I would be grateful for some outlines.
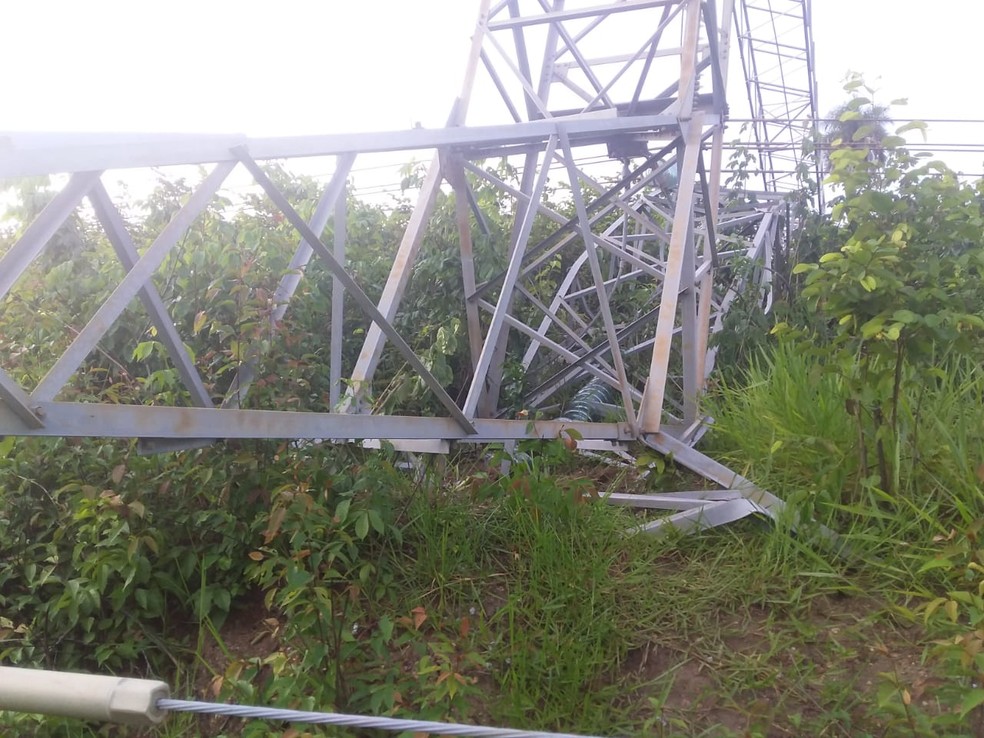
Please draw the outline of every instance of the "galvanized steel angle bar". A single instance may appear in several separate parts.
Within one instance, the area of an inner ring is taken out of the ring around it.
[[[548,28],[543,57],[541,63],[537,89],[539,98],[546,104],[550,96],[551,84],[555,75],[555,66],[557,55],[557,48],[560,29],[559,24],[551,24]],[[566,0],[553,0],[556,9],[562,9]],[[525,30],[513,29],[516,36],[522,35],[525,42]],[[512,13],[515,5],[511,5]],[[545,0],[540,0],[541,4]]]
[[[158,333],[158,337],[166,350],[193,402],[200,407],[212,407],[211,397],[184,344],[153,281],[149,279],[140,289],[138,294]],[[90,202],[126,274],[139,262],[140,256],[122,218],[101,181],[97,181],[88,194]]]
[[[684,26],[683,47],[681,54],[681,63],[679,80],[675,83],[679,92],[677,101],[674,108],[681,120],[690,120],[695,111],[697,82],[702,71],[711,62],[708,55],[698,61],[698,45],[701,22],[701,0],[686,0],[687,4]]]
[[[270,179],[244,149],[239,148],[234,152],[274,204],[308,243],[322,258],[329,269],[364,313],[379,326],[381,330],[394,345],[454,419],[466,432],[474,433],[474,427],[400,334],[383,315],[354,279],[349,275],[327,247],[300,216]]]
[[[331,307],[329,385],[329,406],[333,409],[338,406],[341,396],[343,348],[344,344],[344,287],[338,276],[333,276],[332,282]],[[344,195],[337,198],[334,204],[334,218],[333,241],[335,259],[344,267],[346,262],[347,220],[347,203]]]
[[[273,295],[273,308],[269,320],[270,330],[276,333],[288,309],[291,300],[301,281],[303,273],[315,251],[302,237]],[[322,233],[336,208],[339,202],[344,203],[346,181],[356,158],[356,154],[342,154],[336,158],[336,168],[331,180],[320,196],[309,223],[311,229],[316,233]],[[240,408],[255,377],[261,355],[256,347],[251,346],[244,361],[237,371],[222,403],[223,408]],[[333,317],[335,313],[335,286],[333,286]]]
[[[104,302],[31,394],[35,400],[44,401],[53,399],[88,355],[150,279],[172,248],[205,208],[225,179],[235,166],[235,162],[226,161],[218,164],[199,186],[188,201],[164,228],[152,244],[124,277],[113,292]]]
[[[648,261],[640,255],[624,250],[618,245],[593,233],[590,241],[614,256],[627,262],[639,269],[643,271],[655,280],[662,281],[665,277],[665,272],[661,271],[655,266],[653,262]]]
[[[666,6],[661,19],[655,31],[637,51],[629,56],[621,67],[612,77],[599,94],[589,101],[583,112],[590,110],[595,103],[601,98],[601,92],[606,92],[618,82],[645,53],[646,58],[628,111],[630,116],[637,104],[658,49],[659,42],[665,30],[684,6],[679,3],[676,7]]]
[[[640,526],[639,531],[651,534],[663,534],[672,529],[682,533],[715,527],[737,521],[754,514],[762,514],[772,517],[769,512],[744,497],[722,502],[709,502],[650,522]]]
[[[513,75],[520,83],[524,91],[527,102],[528,113],[531,119],[535,117],[551,118],[545,102],[541,100],[529,79],[529,74],[525,75],[519,66],[510,57],[507,51],[492,33],[487,38],[489,43],[503,61],[505,65]]]
[[[379,302],[379,310],[387,320],[394,320],[409,278],[410,271],[422,244],[426,226],[434,209],[442,180],[441,155],[438,151],[433,157],[397,252]],[[480,0],[479,20],[472,41],[459,95],[452,107],[444,132],[460,130],[466,119],[483,44],[488,37],[487,25],[490,14],[490,0]],[[370,327],[351,375],[351,382],[340,405],[341,411],[349,411],[361,398],[362,393],[374,375],[384,347],[384,339],[380,325],[373,323]],[[510,130],[500,127],[496,130]]]
[[[562,84],[579,97],[586,102],[593,99],[592,93],[578,85],[569,77],[566,70],[558,70],[555,75],[555,81]]]
[[[726,82],[718,46],[717,16],[715,0],[702,0],[702,5],[712,72],[713,86],[714,111],[718,113],[725,113],[727,108],[725,96]]]
[[[716,501],[723,501],[740,498],[740,493],[733,491],[728,491],[717,498],[710,498],[691,493],[675,494],[648,494],[614,493],[603,496],[602,500],[609,504],[618,506],[651,509],[674,510],[686,510],[704,506]]]
[[[697,353],[700,342],[698,334],[697,317],[698,312],[696,286],[699,277],[696,272],[696,250],[693,221],[689,223],[687,238],[684,243],[684,266],[683,271],[685,282],[681,280],[679,296],[679,307],[682,328],[680,348],[682,359],[682,382],[684,422],[689,424],[697,421],[698,411],[698,395],[704,379],[698,376],[698,369],[701,365],[700,359]]]
[[[470,162],[466,161],[462,165],[469,171],[525,204],[529,203],[530,197],[527,193],[510,185],[500,178]],[[541,202],[537,202],[536,206],[539,213],[561,225],[567,224],[569,219]],[[502,279],[502,273],[498,278]],[[490,283],[496,281],[492,279]]]
[[[378,305],[378,311],[386,321],[392,321],[395,317],[411,273],[412,266],[421,247],[426,227],[435,206],[442,179],[440,153],[435,153],[419,192],[418,198],[398,248]],[[341,403],[340,411],[347,412],[358,402],[374,374],[382,355],[385,341],[382,325],[374,322],[369,328],[351,376],[350,384]]]
[[[570,380],[573,373],[582,368],[584,364],[610,349],[610,346],[607,341],[599,344],[583,355],[573,364],[563,368],[528,392],[524,397],[530,406],[537,407]],[[620,342],[631,336],[643,326],[651,322],[659,313],[660,308],[656,307],[640,316],[617,333]]]
[[[640,191],[672,164],[664,162],[661,166],[656,168],[625,188],[625,194],[620,197],[617,193],[612,193],[604,187],[581,168],[574,165],[579,180],[583,182],[600,197],[606,197],[605,209],[595,215],[590,221],[592,225],[601,217],[614,209],[621,209],[622,217],[635,221],[642,226],[655,230],[659,227],[635,208],[627,199]],[[568,166],[567,157],[558,157],[564,165]]]
[[[705,205],[705,224],[707,243],[709,251],[710,264],[712,268],[717,268],[718,264],[716,235],[715,230],[715,216],[707,209],[714,202],[711,197],[704,161],[703,151],[701,151],[697,160],[698,172],[701,191],[702,201]]]
[[[475,412],[487,415],[494,415],[497,408],[508,337],[508,326],[493,352],[485,372],[482,384],[479,388],[478,404]],[[539,100],[545,106],[550,93],[554,54],[557,42],[557,30],[552,24],[547,31],[538,85],[534,99],[527,93],[526,97],[527,113],[531,120],[537,116],[534,108]],[[522,228],[528,218],[534,217],[534,205],[539,206],[541,195],[532,196],[525,202],[521,199],[517,201],[516,216],[510,239],[510,259],[522,238],[524,251],[528,245],[529,231],[525,237],[521,235]],[[524,29],[516,27],[512,32],[522,78],[532,84],[532,80]],[[534,176],[539,150],[530,150],[525,157],[525,167],[522,175],[520,190],[525,193],[533,193],[538,178]],[[517,0],[508,0],[509,15],[514,18],[520,14]],[[548,155],[545,160],[545,166],[548,171],[551,159]],[[557,0],[557,5],[561,6],[564,0]],[[549,118],[549,114],[544,111],[543,116]],[[490,33],[489,40],[495,42]]]
[[[27,428],[40,428],[44,426],[44,420],[38,412],[38,408],[27,393],[0,367],[0,401],[6,404]]]
[[[574,281],[577,273],[586,261],[587,257],[586,252],[579,255],[571,266],[558,288],[557,293],[551,303],[550,310],[547,315],[541,321],[537,334],[545,335],[551,323],[553,314],[562,307],[578,322],[583,330],[587,326],[565,300],[562,296],[567,293]],[[530,345],[523,357],[522,362],[523,367],[528,370],[537,352],[539,345],[536,341],[531,341]]]
[[[534,81],[532,75],[524,28],[518,27],[513,27],[512,32],[520,81],[532,87]],[[527,90],[525,100],[528,116],[531,121],[536,116],[534,110],[539,104],[546,105],[546,99],[549,87],[545,85],[546,77],[541,74],[539,89],[534,94]],[[520,15],[518,0],[506,0],[510,17],[514,19]],[[548,50],[551,43],[555,41],[555,32],[551,27],[548,31]],[[542,69],[546,69],[551,62],[551,57],[548,55],[544,57]],[[488,37],[494,45],[495,40],[491,32]],[[503,58],[508,60],[507,56],[503,53]],[[544,117],[549,117],[549,115],[544,112]]]
[[[551,26],[560,36],[563,40],[566,48],[558,54],[556,58],[565,53],[570,53],[580,69],[594,89],[595,94],[604,102],[607,107],[614,107],[613,103],[606,93],[605,88],[595,74],[590,64],[583,56],[578,48],[577,43],[560,21],[552,21]],[[541,7],[549,13],[551,9],[546,0],[538,0]]]
[[[623,282],[648,275],[647,271],[640,269],[629,272],[620,274],[605,281],[605,287],[611,292],[612,288]],[[575,299],[594,292],[594,286],[593,286],[578,289],[578,290],[564,294],[561,299]]]
[[[501,0],[497,4],[490,9],[488,15],[488,20],[490,21],[493,19],[507,7],[509,3],[509,0]]]
[[[472,370],[477,367],[481,351],[482,341],[480,316],[476,302],[466,296],[474,294],[476,281],[474,263],[474,253],[468,207],[465,201],[465,193],[470,191],[461,159],[455,158],[444,164],[445,175],[452,187],[455,197],[455,215],[459,238],[459,250],[461,262],[463,289],[466,297],[465,303],[466,319],[469,344],[469,353]]]
[[[674,146],[668,146],[649,158],[641,165],[617,182],[585,207],[592,216],[590,223],[594,223],[608,214],[614,206],[611,201],[619,191],[631,185],[629,194],[640,189],[661,171],[673,164],[665,162],[656,170],[643,177],[643,181],[633,185],[633,181],[646,171],[649,167],[668,153]],[[562,226],[535,245],[527,249],[524,259],[536,259],[530,264],[525,266],[520,276],[525,276],[541,264],[543,258],[551,258],[553,246],[557,245],[557,240],[565,237],[569,240],[577,231],[577,218],[566,218],[536,201],[538,210]],[[531,198],[512,188],[494,176],[471,163],[465,163],[467,169],[520,198],[528,203]],[[478,286],[474,298],[497,286],[504,277],[505,272],[501,273]],[[566,244],[567,240],[560,242],[561,247]],[[548,249],[552,249],[545,257],[544,254]]]
[[[737,491],[743,500],[752,504],[748,514],[760,513],[776,521],[786,515],[791,526],[798,527],[803,521],[781,499],[686,443],[664,432],[654,434],[644,435],[641,439],[646,445],[663,454],[670,454],[677,463],[726,489]],[[734,506],[720,509],[720,514],[706,517],[705,523],[715,525],[723,524],[740,518],[741,507],[738,499],[725,504]],[[815,528],[823,543],[834,546],[838,554],[842,554],[848,549],[837,534],[824,526],[820,525]],[[655,521],[652,528],[659,528],[660,522]],[[728,515],[738,515],[728,520]],[[688,526],[681,529],[686,531]]]
[[[527,301],[551,320],[556,325],[577,345],[582,349],[586,350],[590,348],[586,342],[552,310],[541,301],[521,284],[517,283],[516,289]],[[534,331],[535,334],[542,335],[539,331]]]
[[[572,365],[580,362],[581,357],[545,336],[540,335],[531,328],[511,315],[506,315],[504,321],[513,328],[537,341],[556,354],[566,362]],[[585,362],[581,364],[585,371],[604,382],[620,392],[625,385],[615,377],[590,364],[590,362]],[[492,306],[483,302],[483,306],[492,310]]]
[[[0,259],[0,301],[4,298],[18,279],[44,249],[50,240],[69,217],[90,189],[99,179],[101,172],[92,171],[73,174],[68,182],[41,211],[18,240]]]
[[[490,30],[495,30],[579,19],[597,16],[606,16],[616,13],[620,13],[675,4],[682,0],[626,0],[621,3],[556,11],[544,14],[511,18],[488,23]]]
[[[634,113],[638,105],[656,54],[658,43],[663,31],[683,8],[685,3],[681,2],[673,6],[666,6],[656,32],[656,38],[651,47],[639,76],[631,101],[627,109],[629,115]]]
[[[325,156],[346,153],[398,152],[451,147],[466,154],[485,145],[495,145],[495,152],[508,145],[542,145],[554,131],[552,120],[532,120],[520,123],[474,126],[454,126],[368,133],[324,134],[303,136],[246,138],[240,136],[200,137],[184,134],[155,137],[148,134],[146,143],[129,147],[93,147],[85,144],[86,134],[79,134],[67,140],[54,140],[49,148],[18,147],[16,136],[11,148],[0,152],[0,177],[16,177],[50,173],[55,168],[70,172],[82,172],[115,168],[129,168],[236,161],[230,154],[230,146],[246,145],[256,160]],[[676,124],[676,117],[668,112],[629,117],[598,118],[593,116],[575,116],[567,121],[572,140],[579,145],[602,143],[610,134],[643,132]]]
[[[506,108],[510,115],[517,124],[523,119],[522,118],[500,77],[488,55],[483,48],[480,55],[481,61]]]
[[[666,265],[666,277],[663,282],[659,314],[646,394],[640,414],[643,420],[642,429],[646,432],[658,432],[665,391],[665,378],[669,362],[670,346],[675,324],[679,292],[684,276],[685,241],[690,235],[698,154],[702,145],[701,125],[703,119],[698,112],[689,124],[680,171],[678,195],[674,213],[670,247]],[[692,272],[687,278],[688,284],[692,277]]]
[[[465,431],[453,418],[279,411],[58,402],[41,402],[38,414],[43,415],[45,426],[27,429],[13,409],[0,403],[0,435],[106,437],[127,438],[142,437],[152,434],[165,439],[239,438],[302,439],[346,438],[351,439],[442,439],[476,443],[523,438],[553,439],[571,428],[586,438],[628,441],[634,439],[625,423],[591,423],[563,421],[477,419],[474,432]]]
[[[481,353],[464,406],[465,415],[471,418],[475,415],[489,369],[498,346],[505,319],[505,315],[509,312],[515,286],[526,250],[528,240],[536,215],[536,208],[528,207],[521,222],[507,269]],[[532,191],[530,202],[539,202],[546,185],[549,173],[549,165],[557,144],[557,136],[551,136],[544,155],[542,164]]]

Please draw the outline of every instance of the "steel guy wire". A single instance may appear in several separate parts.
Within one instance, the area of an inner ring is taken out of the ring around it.
[[[444,735],[468,736],[475,738],[595,738],[599,737],[560,733],[487,727],[406,719],[361,716],[347,714],[303,711],[242,705],[235,705],[171,699],[162,699],[157,702],[158,709],[165,711],[181,712],[310,724],[328,724],[367,729],[378,729],[397,733],[411,731]]]

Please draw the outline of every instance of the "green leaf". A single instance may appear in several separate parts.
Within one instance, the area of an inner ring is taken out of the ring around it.
[[[819,264],[824,264],[841,259],[843,258],[843,254],[839,252],[831,252],[821,256],[819,260]]]
[[[975,596],[969,592],[960,590],[956,590],[949,593],[950,598],[958,603],[961,603],[972,606],[976,606],[977,604]]]
[[[368,534],[370,525],[368,513],[363,512],[356,521],[355,528],[356,536],[360,539],[365,539]]]
[[[142,361],[149,357],[152,353],[156,344],[156,341],[146,341],[138,344],[134,350],[132,356],[133,360],[138,361]]]
[[[948,569],[952,569],[954,565],[950,559],[944,557],[932,559],[926,562],[919,568],[918,573],[921,574],[931,570],[943,568]],[[945,598],[938,598],[937,607],[945,602]]]
[[[863,339],[869,339],[875,336],[881,332],[884,326],[884,318],[877,317],[868,321],[861,326],[861,335]]]
[[[394,628],[394,622],[390,616],[384,615],[379,619],[378,626],[381,634],[384,640],[388,642],[391,639]]]
[[[378,511],[374,509],[370,509],[368,512],[369,521],[376,532],[380,534],[383,534],[385,530],[384,522]]]
[[[809,263],[798,263],[792,270],[792,274],[796,275],[801,274],[807,272],[813,271],[819,268],[817,264]]]
[[[965,694],[960,707],[960,715],[962,719],[969,713],[976,708],[984,704],[984,689],[980,688],[976,688],[969,691]]]
[[[451,342],[449,333],[443,326],[438,328],[434,345],[440,353],[447,355],[453,352],[454,348]]]
[[[940,606],[946,603],[947,599],[943,597],[937,597],[926,605],[924,613],[924,622],[928,624],[930,619]]]
[[[891,196],[883,192],[868,190],[861,198],[865,206],[875,211],[885,213],[891,212],[895,202]]]
[[[874,125],[869,123],[861,126],[852,134],[852,142],[860,141],[868,136],[874,131],[875,127]]]
[[[201,331],[207,321],[207,316],[205,311],[199,311],[196,315],[193,326],[193,333],[196,335]]]
[[[925,132],[928,127],[926,123],[921,121],[911,121],[901,126],[896,129],[896,134],[900,135],[912,130],[919,130],[923,132],[923,137],[925,141]]]
[[[338,504],[335,511],[335,517],[340,524],[345,522],[348,516],[349,509],[351,505],[351,499],[345,499]]]

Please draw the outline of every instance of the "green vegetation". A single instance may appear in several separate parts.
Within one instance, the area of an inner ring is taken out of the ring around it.
[[[801,212],[800,229],[778,260],[776,324],[739,307],[721,344],[721,368],[705,408],[716,420],[706,450],[788,501],[800,518],[833,527],[847,544],[839,552],[817,544],[809,523],[749,521],[685,538],[657,540],[629,534],[637,514],[598,502],[606,493],[701,484],[666,459],[642,459],[650,473],[599,464],[571,452],[572,439],[521,444],[503,473],[504,449],[469,449],[407,469],[393,450],[265,442],[236,442],[146,457],[131,443],[88,439],[0,439],[0,660],[9,664],[161,677],[179,696],[624,736],[976,736],[984,732],[984,341],[984,183],[968,184],[862,119],[875,107],[858,80],[841,114],[845,127],[829,134],[828,180],[836,192],[831,215]],[[250,197],[241,208],[217,202],[165,266],[159,289],[221,397],[250,346],[262,340],[271,349],[248,403],[323,408],[328,386],[306,336],[319,331],[330,306],[330,276],[313,263],[280,334],[270,335],[267,319],[279,268],[257,254],[289,254],[295,238],[264,199]],[[93,224],[79,217],[1,306],[0,349],[6,368],[29,385],[40,377],[121,271]],[[77,398],[146,403],[174,399],[180,385],[145,315],[134,308],[70,385]],[[412,279],[447,285],[443,291],[410,288],[402,319],[422,327],[416,347],[455,394],[467,379],[467,344],[460,324],[441,322],[459,280],[442,277],[456,261],[453,201],[441,195],[444,226],[433,228]],[[407,207],[385,209],[350,200],[350,266],[374,299]],[[153,733],[162,736],[303,735],[287,726],[181,716]],[[420,411],[430,400],[393,355],[386,355],[373,402],[389,410]],[[479,275],[501,268],[510,213],[476,181],[476,195],[490,214],[490,235],[475,240]],[[188,197],[186,183],[163,183],[127,216],[144,240]],[[3,733],[42,736],[120,735],[116,729],[21,715],[0,715]],[[0,247],[5,249],[49,195],[44,182],[24,185]],[[273,169],[303,213],[312,208],[316,186]],[[358,350],[365,324],[347,311],[346,357]],[[310,735],[351,734],[317,728]]]

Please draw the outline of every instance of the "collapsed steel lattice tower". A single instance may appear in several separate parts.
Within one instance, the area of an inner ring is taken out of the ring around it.
[[[682,511],[663,520],[681,527],[715,524],[779,507],[779,501],[691,448],[703,428],[699,400],[715,357],[708,343],[743,284],[724,267],[735,256],[763,262],[767,282],[769,252],[778,237],[782,194],[799,163],[796,121],[816,118],[808,0],[628,0],[595,5],[557,0],[482,0],[460,94],[443,129],[257,139],[229,136],[7,134],[0,149],[0,178],[68,173],[67,184],[0,260],[0,299],[5,298],[59,228],[87,197],[126,273],[44,376],[27,388],[0,368],[0,435],[139,437],[148,450],[174,449],[226,438],[385,440],[406,451],[445,452],[451,443],[553,438],[573,428],[583,449],[616,449],[639,439],[722,485],[724,491],[632,497],[634,504]],[[152,278],[234,169],[244,167],[299,234],[299,244],[274,297],[273,330],[285,315],[309,261],[316,253],[334,276],[329,359],[332,393],[321,413],[247,408],[246,397],[264,358],[254,346],[224,394],[189,353]],[[454,313],[467,328],[472,373],[466,392],[454,399],[411,347],[416,337],[401,335],[394,322],[443,186],[454,191],[465,302]],[[345,182],[359,156],[378,152],[434,152],[377,304],[345,268]],[[183,406],[116,405],[58,401],[80,366],[135,301],[141,302],[187,391]],[[185,164],[214,165],[185,205],[141,253],[101,179],[106,170]],[[765,191],[722,201],[722,154],[728,111],[729,57],[734,37],[740,45]],[[384,414],[372,408],[373,378],[385,349],[398,352],[444,411],[443,417]],[[502,271],[484,282],[476,278],[472,238],[486,226],[471,188],[478,180],[497,188],[515,216]],[[260,161],[334,156],[334,173],[308,223],[262,169]],[[348,381],[342,380],[342,293],[372,322]],[[590,383],[606,391],[596,419],[569,420],[560,401]],[[521,417],[500,401],[505,368],[520,366],[524,375]],[[570,215],[553,210],[543,198],[551,173],[570,188]],[[530,285],[559,262],[565,267],[552,296],[539,295]],[[507,158],[519,165],[519,183],[506,182],[482,162]],[[554,224],[546,237],[531,239],[538,218]],[[468,110],[479,97],[486,105],[477,126]],[[786,85],[783,73],[793,59],[798,81]],[[793,23],[799,47],[777,28]],[[333,245],[321,240],[333,218]]]

